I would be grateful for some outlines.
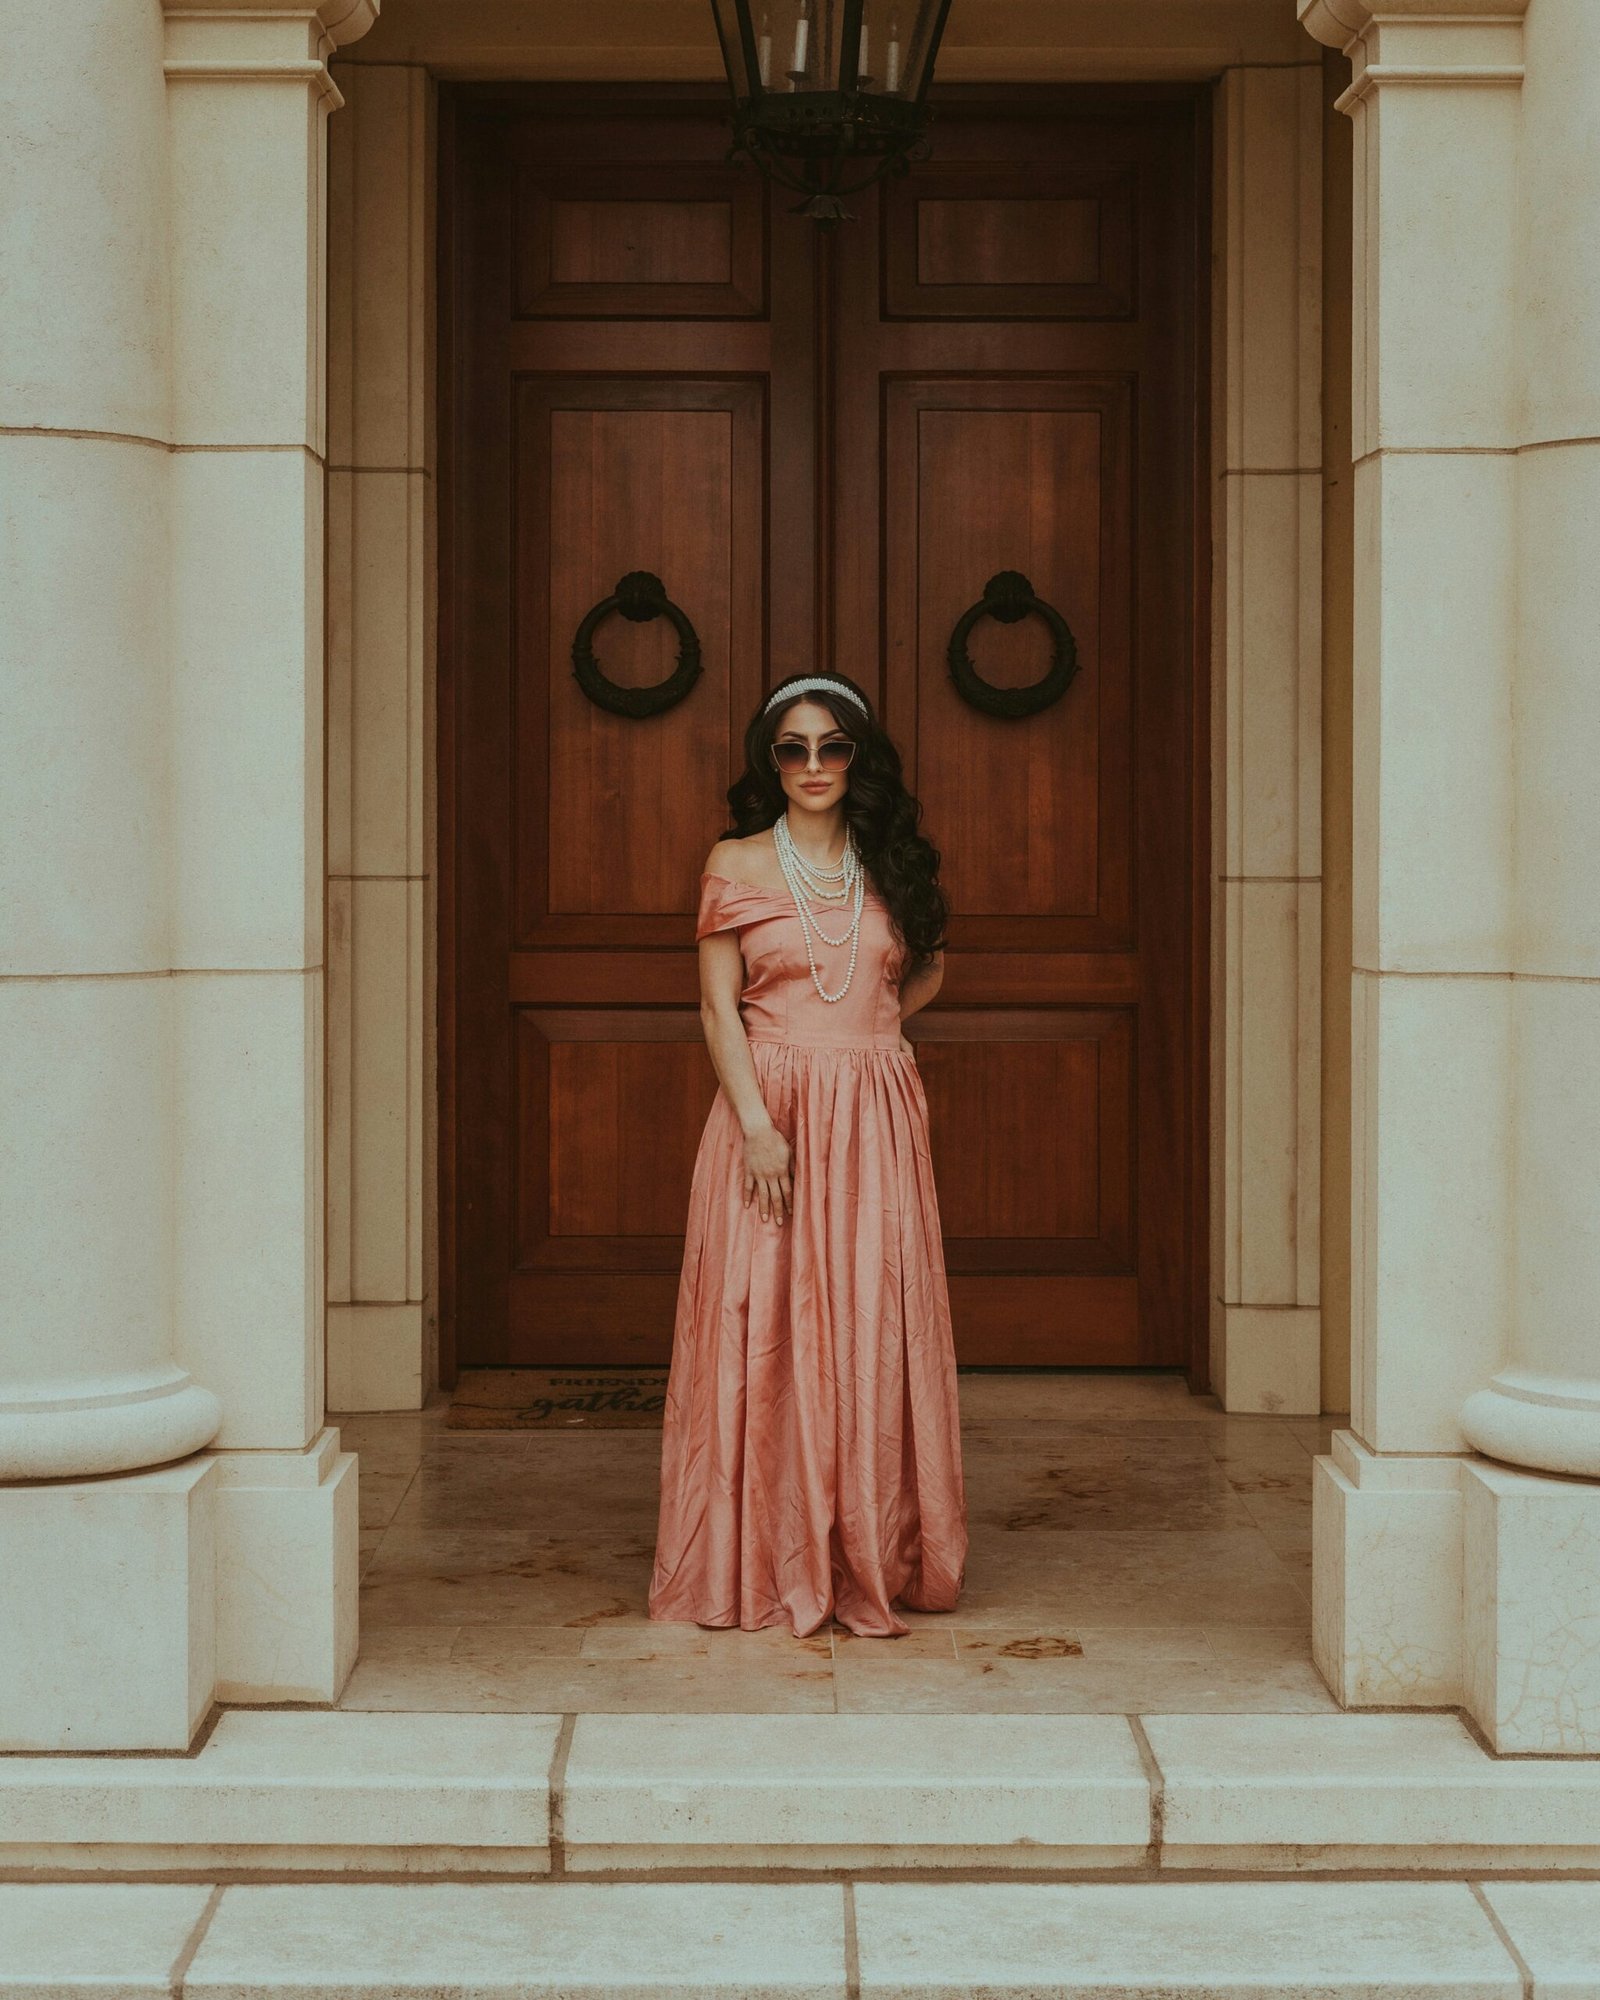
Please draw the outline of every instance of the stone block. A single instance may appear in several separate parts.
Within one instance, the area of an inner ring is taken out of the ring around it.
[[[1164,1867],[1261,1870],[1425,1869],[1434,1872],[1514,1869],[1592,1871],[1600,1866],[1600,1764],[1497,1759],[1486,1752],[1454,1715],[1167,1715],[1142,1719],[1164,1783]]]
[[[195,1756],[168,1758],[17,1757],[0,1760],[0,1867],[125,1873],[166,1869],[295,1872],[333,1871],[542,1873],[549,1867],[549,1772],[560,1724],[557,1717],[231,1711]]]
[[[1378,1457],[1349,1432],[1335,1433],[1332,1454],[1316,1459],[1313,1475],[1313,1653],[1317,1667],[1346,1708],[1443,1706],[1462,1699],[1462,1547],[1460,1461],[1449,1457]]]
[[[305,1453],[225,1453],[218,1456],[217,1698],[231,1702],[331,1701],[337,1698],[355,1662],[358,1632],[359,1540],[357,1459],[339,1450],[337,1431],[324,1428]]]
[[[1476,1459],[1463,1469],[1465,1608],[1465,1704],[1498,1752],[1593,1758],[1600,1753],[1600,1483],[1526,1473]],[[1600,1777],[1594,1764],[1579,1767]]]
[[[715,1867],[1116,1866],[1143,1860],[1151,1834],[1148,1786],[1131,1732],[1123,1716],[582,1715],[566,1769],[564,1819],[568,1869]]]
[[[211,1703],[215,1679],[217,1472],[209,1459],[190,1459],[172,1467],[124,1476],[0,1487],[0,1573],[5,1579],[9,1615],[0,1623],[0,1751],[185,1750]],[[124,1760],[114,1767],[128,1772],[145,1768],[139,1760]]]
[[[0,1884],[0,1994],[11,2000],[73,2000],[73,1996],[91,1993],[117,2000],[171,2000],[174,1968],[203,1918],[213,1893],[210,1885],[30,1884]]]
[[[227,1890],[183,1983],[185,2000],[255,2000],[267,1994],[366,2000],[449,1994],[464,2000],[566,2000],[579,1994],[620,2000],[734,2000],[843,2000],[846,1993],[843,1893],[837,1885],[780,1887],[736,1884],[562,1884],[547,1885],[457,1885],[249,1886]]]
[[[1237,1883],[858,1885],[855,1892],[862,2000],[1001,2000],[1178,2000],[1266,1994],[1282,2000],[1430,1995],[1430,2000],[1521,2000],[1518,1971],[1468,1887],[1453,1883]]]

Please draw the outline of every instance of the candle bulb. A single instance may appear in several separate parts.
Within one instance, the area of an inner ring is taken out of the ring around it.
[[[769,15],[763,13],[758,44],[758,62],[759,80],[763,89],[769,87],[771,78],[772,39]]]
[[[796,22],[790,74],[797,77],[805,72],[807,60],[810,22],[804,3]]]
[[[889,38],[886,60],[885,91],[893,93],[898,91],[901,58],[898,15],[891,11],[889,23]]]
[[[870,74],[869,43],[869,28],[864,22],[860,29],[857,71],[859,81],[864,85],[868,79]]]

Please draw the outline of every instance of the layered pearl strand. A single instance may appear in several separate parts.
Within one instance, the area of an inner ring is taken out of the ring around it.
[[[799,913],[812,981],[821,999],[832,1004],[842,1000],[848,992],[857,961],[861,915],[864,901],[865,875],[851,830],[847,826],[844,852],[838,866],[826,869],[806,859],[795,846],[785,814],[774,823],[774,839],[779,861]],[[842,985],[836,993],[824,990],[813,940],[835,949],[850,944],[849,965]],[[850,926],[842,936],[834,937],[823,931],[809,905],[811,899],[852,904]]]

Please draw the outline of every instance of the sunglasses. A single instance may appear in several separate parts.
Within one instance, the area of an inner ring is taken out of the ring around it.
[[[807,769],[810,757],[810,746],[803,742],[784,740],[771,745],[771,754],[775,767],[782,773],[792,775]],[[833,739],[821,743],[817,748],[818,759],[822,770],[833,772],[842,771],[850,765],[857,746],[853,739]]]

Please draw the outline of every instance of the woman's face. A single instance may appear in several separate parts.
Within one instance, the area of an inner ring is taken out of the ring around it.
[[[851,741],[849,732],[839,725],[829,708],[802,698],[783,711],[773,742],[790,741],[804,743],[810,752],[806,767],[793,773],[777,772],[784,792],[797,811],[816,812],[830,810],[841,802],[848,788],[849,770],[823,770],[819,760],[819,745],[829,741]]]

